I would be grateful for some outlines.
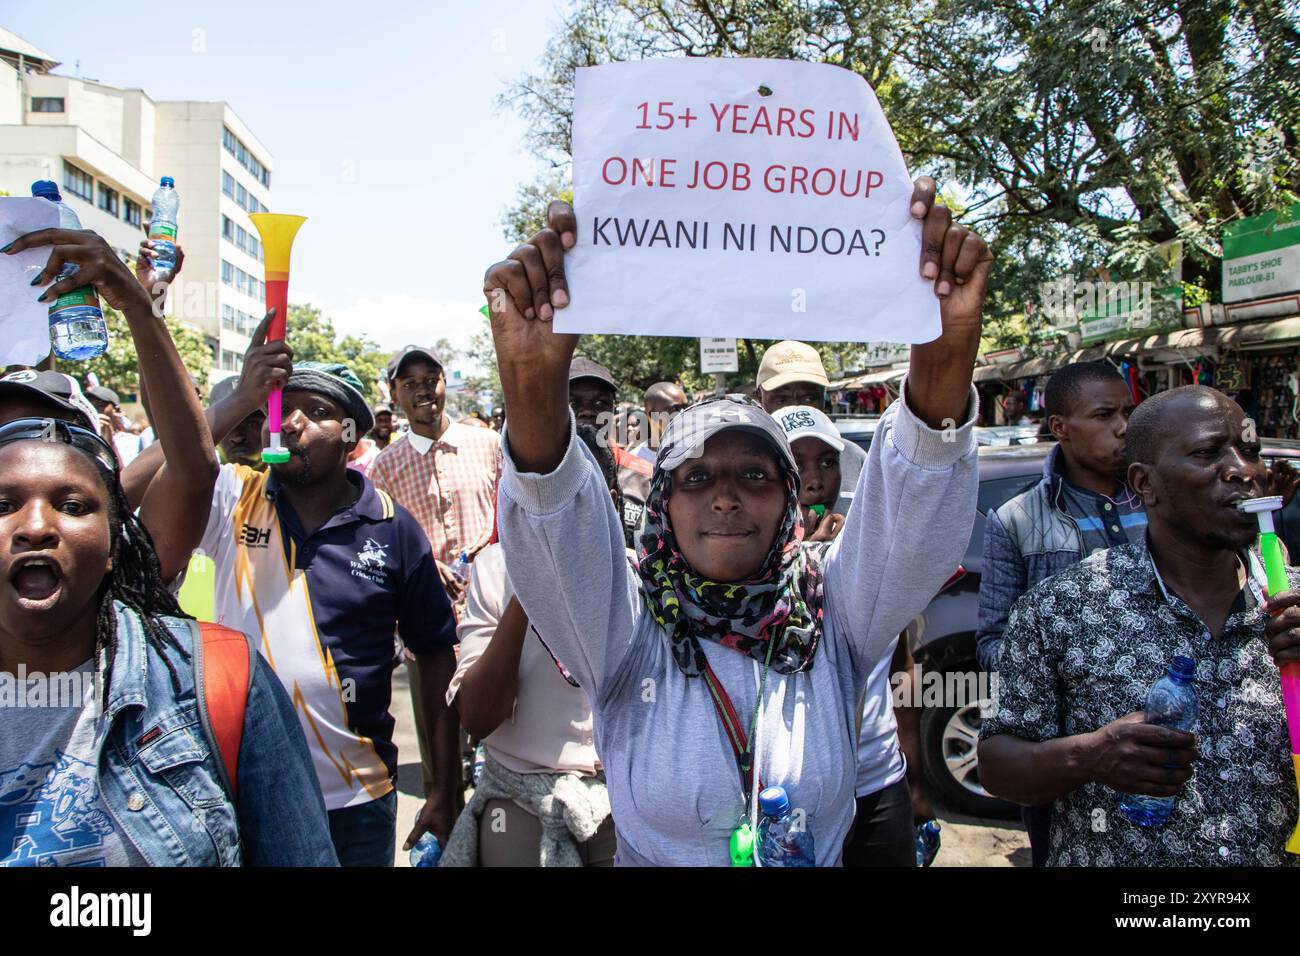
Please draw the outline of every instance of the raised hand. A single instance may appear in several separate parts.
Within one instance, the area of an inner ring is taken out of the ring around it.
[[[149,294],[154,303],[155,314],[161,317],[166,297],[170,284],[183,267],[184,251],[179,244],[175,245],[175,256],[173,269],[161,269],[157,267],[155,244],[152,240],[146,239],[141,241],[135,262],[135,275],[140,284]]]
[[[548,207],[548,225],[518,247],[507,258],[486,270],[484,285],[509,421],[509,448],[518,466],[524,470],[548,472],[559,463],[568,440],[567,390],[569,365],[579,336],[555,333],[550,325],[556,311],[570,304],[563,259],[565,252],[576,244],[577,223],[572,207],[558,200]]]
[[[292,372],[293,364],[293,351],[284,340],[266,341],[266,337],[275,313],[273,308],[265,316],[251,337],[250,345],[245,354],[243,366],[235,393],[242,405],[250,409],[265,405],[271,392],[275,387],[283,387]]]
[[[54,282],[37,297],[39,302],[54,302],[58,296],[87,285],[93,285],[100,296],[108,305],[122,312],[137,308],[152,309],[151,301],[145,290],[106,241],[94,232],[86,230],[44,229],[23,235],[3,249],[4,254],[12,254],[26,249],[51,246],[50,256],[45,266],[32,282],[32,286],[42,286]],[[57,281],[53,281],[68,262],[78,265],[77,273]]]
[[[916,415],[931,428],[943,430],[961,422],[968,413],[971,377],[979,344],[987,282],[993,256],[983,238],[953,222],[950,210],[936,200],[936,184],[930,177],[920,177],[915,184],[911,207],[912,215],[923,223],[920,275],[934,283],[935,294],[940,298],[941,334],[935,341],[913,346],[906,390],[906,402]]]
[[[554,201],[548,208],[548,225],[514,250],[507,259],[490,267],[484,278],[484,293],[487,298],[499,363],[546,361],[549,367],[563,365],[565,374],[578,337],[574,335],[556,335],[549,326],[555,311],[568,305],[569,297],[563,262],[564,253],[576,243],[576,220],[572,207],[561,201]]]
[[[953,221],[951,211],[936,199],[936,182],[930,177],[920,177],[915,182],[911,206],[912,216],[924,223],[920,266],[922,277],[933,281],[936,295],[941,298],[941,314],[944,330],[980,325],[982,306],[987,288],[987,280],[993,256],[986,242],[977,234]]]

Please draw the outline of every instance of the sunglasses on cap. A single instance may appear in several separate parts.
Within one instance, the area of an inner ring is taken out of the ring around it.
[[[98,464],[115,477],[119,474],[118,460],[114,451],[100,436],[86,428],[59,419],[47,418],[22,418],[0,425],[0,446],[21,441],[39,441],[63,443],[74,447],[86,453]]]

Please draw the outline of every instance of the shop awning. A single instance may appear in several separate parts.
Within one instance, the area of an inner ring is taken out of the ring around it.
[[[833,391],[847,389],[855,389],[875,384],[894,383],[900,381],[908,373],[906,368],[889,368],[861,375],[829,382],[828,389]]]
[[[974,370],[973,381],[1006,381],[1042,375],[1066,364],[1111,359],[1123,359],[1160,351],[1184,351],[1225,350],[1300,343],[1300,315],[1286,318],[1195,329],[1182,329],[1145,337],[1102,343],[1080,350],[1013,363],[979,366]]]

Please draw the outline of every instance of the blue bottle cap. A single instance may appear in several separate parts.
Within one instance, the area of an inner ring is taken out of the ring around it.
[[[175,183],[173,178],[169,176],[162,176],[159,184],[163,187],[174,187]]]
[[[32,197],[44,198],[56,202],[61,201],[61,195],[58,187],[55,182],[46,180],[41,180],[33,183],[31,189]]]
[[[1194,660],[1188,657],[1179,655],[1174,657],[1168,669],[1169,675],[1175,679],[1185,683],[1191,682],[1195,679],[1196,667]]]
[[[782,786],[771,786],[762,790],[759,795],[759,805],[763,813],[769,816],[778,817],[785,813],[789,808],[788,795]]]

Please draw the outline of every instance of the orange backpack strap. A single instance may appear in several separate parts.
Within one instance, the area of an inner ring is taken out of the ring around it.
[[[204,732],[216,756],[223,785],[233,804],[237,796],[237,768],[248,694],[255,663],[253,656],[257,653],[245,634],[223,626],[206,622],[198,622],[200,638],[195,644],[194,662],[195,674],[195,690],[200,719]]]

